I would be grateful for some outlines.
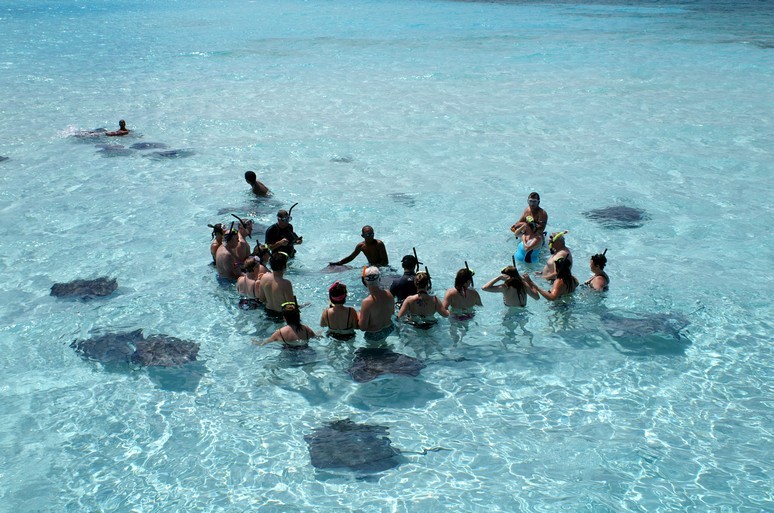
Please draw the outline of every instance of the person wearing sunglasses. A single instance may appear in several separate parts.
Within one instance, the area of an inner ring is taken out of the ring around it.
[[[292,258],[295,254],[294,245],[302,244],[302,238],[295,233],[291,222],[292,218],[286,209],[278,210],[277,217],[277,223],[269,227],[265,235],[265,244],[268,245],[271,251],[280,251],[287,254],[288,258]]]
[[[536,225],[537,232],[543,234],[545,231],[548,219],[548,215],[546,211],[540,207],[540,195],[536,192],[531,192],[528,197],[528,205],[523,212],[521,218],[511,227],[511,231],[518,234],[525,229],[523,225],[527,223],[527,218],[531,216]]]
[[[386,249],[384,244],[381,240],[375,239],[374,229],[371,226],[367,225],[361,229],[361,237],[365,240],[357,244],[353,252],[348,256],[336,262],[328,262],[332,266],[339,266],[348,263],[358,256],[362,252],[367,258],[369,265],[374,266],[385,266],[389,265],[389,261]]]

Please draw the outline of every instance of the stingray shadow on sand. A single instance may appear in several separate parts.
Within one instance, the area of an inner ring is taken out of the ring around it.
[[[632,229],[641,227],[650,217],[644,210],[623,205],[617,205],[583,212],[584,217],[597,222],[607,229]]]
[[[51,288],[50,295],[55,297],[64,298],[73,298],[85,300],[108,296],[114,292],[118,287],[116,278],[100,277],[99,278],[88,280],[79,279],[64,283],[55,283]]]

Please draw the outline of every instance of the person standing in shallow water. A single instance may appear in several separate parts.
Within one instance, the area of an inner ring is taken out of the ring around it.
[[[443,317],[448,317],[449,313],[440,300],[434,295],[429,294],[428,290],[431,285],[430,275],[426,272],[418,272],[415,278],[415,285],[417,289],[417,293],[406,298],[402,304],[397,317],[401,319],[404,315],[408,314],[407,322],[412,325],[424,329],[429,328],[436,324],[437,320],[434,315],[437,313]]]
[[[603,253],[593,255],[590,260],[590,268],[593,274],[592,277],[585,281],[583,284],[597,291],[603,291],[607,290],[610,282],[610,280],[604,269],[607,263],[606,254],[607,249],[605,249]]]
[[[251,187],[252,192],[257,196],[265,197],[270,195],[270,191],[263,183],[258,180],[255,172],[251,171],[247,171],[244,175],[246,181]]]
[[[302,238],[295,233],[291,222],[292,218],[286,209],[278,210],[277,219],[277,223],[269,227],[265,235],[265,243],[272,252],[282,252],[286,254],[288,258],[292,258],[295,254],[294,245],[302,243]]]
[[[389,261],[386,249],[384,244],[381,240],[375,239],[374,229],[368,224],[361,229],[361,236],[365,241],[358,243],[352,253],[348,256],[336,262],[328,262],[333,266],[343,265],[350,262],[362,252],[367,257],[369,265],[376,266],[385,266],[389,265]]]
[[[482,290],[489,292],[503,293],[503,300],[505,305],[511,307],[525,307],[527,303],[527,296],[530,296],[537,300],[541,296],[537,293],[527,286],[515,266],[507,266],[501,270],[501,275],[494,278],[482,286]],[[501,284],[496,283],[502,280]]]
[[[475,314],[474,309],[475,306],[483,306],[480,296],[477,291],[472,288],[473,277],[474,273],[468,267],[458,270],[455,280],[454,287],[447,290],[443,302],[443,307],[449,311],[452,318],[458,320],[468,320],[473,318]]]
[[[510,229],[515,233],[523,230],[522,226],[526,223],[528,217],[532,217],[536,225],[536,231],[541,234],[544,233],[547,225],[548,215],[544,209],[540,207],[540,195],[536,192],[531,192],[528,197],[528,206],[523,212],[521,218]]]
[[[578,286],[578,280],[572,274],[572,261],[566,258],[561,258],[554,261],[556,272],[555,280],[552,285],[551,290],[547,291],[543,290],[533,283],[529,275],[525,275],[524,279],[526,285],[549,301],[554,301],[563,296],[572,294]]]
[[[355,336],[355,330],[359,325],[359,318],[357,310],[351,307],[345,306],[347,291],[346,285],[336,280],[329,288],[329,295],[330,307],[324,310],[321,316],[320,325],[329,328],[327,334],[332,338],[343,341],[352,340]]]
[[[371,266],[364,270],[363,280],[368,289],[369,295],[362,301],[359,316],[359,329],[365,332],[365,338],[370,341],[381,341],[391,334],[394,329],[392,318],[394,311],[394,301],[391,292],[381,289],[381,273],[377,267]]]
[[[416,271],[418,263],[417,259],[412,255],[405,255],[401,261],[404,272],[404,274],[393,282],[390,286],[390,291],[394,298],[398,308],[406,298],[417,293],[415,281]]]
[[[128,134],[129,134],[130,130],[126,128],[126,123],[123,119],[119,121],[119,129],[115,131],[106,132],[105,136],[124,136]]]
[[[232,228],[225,233],[224,238],[224,243],[217,250],[215,258],[216,267],[220,278],[232,281],[235,281],[242,274],[238,266],[234,253],[238,243],[238,231]]]
[[[283,276],[287,266],[287,256],[281,252],[276,252],[271,255],[270,264],[272,271],[265,274],[261,277],[258,287],[258,299],[266,306],[265,310],[268,316],[274,320],[278,320],[282,318],[281,309],[283,304],[294,300],[294,295],[292,283]]]

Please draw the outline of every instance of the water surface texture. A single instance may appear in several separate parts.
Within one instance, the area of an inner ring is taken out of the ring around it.
[[[11,512],[335,512],[339,511],[630,512],[757,512],[774,510],[772,327],[772,174],[774,163],[774,12],[770,2],[481,2],[404,0],[113,2],[0,0],[0,157],[0,427],[0,510]],[[383,346],[425,364],[416,375],[385,373],[361,383],[348,374],[358,348],[370,346],[360,333],[352,343],[322,338],[304,353],[251,345],[277,328],[259,312],[239,310],[234,290],[218,285],[210,262],[208,225],[251,216],[259,233],[294,202],[293,225],[304,238],[289,272],[307,324],[316,327],[334,279],[348,284],[350,305],[365,298],[358,260],[341,273],[324,273],[327,263],[350,254],[365,223],[373,226],[395,267],[415,247],[440,296],[467,260],[478,288],[510,262],[516,245],[509,230],[534,189],[549,214],[548,231],[567,230],[579,280],[589,277],[588,257],[607,248],[611,289],[603,295],[581,291],[564,303],[531,302],[524,312],[508,312],[497,294],[482,293],[484,306],[466,325],[444,319],[428,332],[403,326]],[[370,474],[314,468],[305,437],[345,419],[385,430],[400,462]],[[196,360],[176,368],[113,364],[81,358],[71,343],[134,331],[199,344]],[[82,300],[51,297],[52,284],[114,277],[119,287],[108,296]],[[249,168],[274,192],[270,199],[254,199],[242,178]],[[598,222],[583,213],[640,211],[637,222]],[[95,129],[115,130],[125,118],[131,135],[111,139]]]

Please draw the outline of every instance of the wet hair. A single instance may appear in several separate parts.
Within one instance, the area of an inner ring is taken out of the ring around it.
[[[576,285],[572,275],[572,261],[567,258],[561,258],[554,261],[555,268],[557,273],[556,278],[562,280],[567,287],[569,292],[575,291]]]
[[[329,299],[332,304],[336,304],[340,305],[344,304],[346,300],[347,290],[346,285],[337,281],[329,287]]]
[[[300,311],[297,304],[293,302],[283,303],[282,310],[282,314],[286,324],[297,330],[301,328],[301,324]]]
[[[268,245],[262,244],[257,244],[253,250],[252,255],[258,258],[262,263],[265,255],[270,255],[270,251]]]
[[[243,269],[245,273],[249,273],[254,271],[255,269],[259,264],[256,260],[252,258],[248,258],[244,263],[243,265]]]
[[[227,244],[232,238],[237,237],[238,233],[238,230],[234,229],[234,224],[232,221],[230,228],[226,231],[224,233],[224,239]]]
[[[528,199],[535,199],[539,201],[540,201],[540,197],[538,193],[533,191],[529,194]]]
[[[461,291],[463,287],[467,282],[472,280],[473,276],[473,272],[467,268],[463,268],[458,271],[455,278],[454,287],[459,291]]]
[[[425,272],[420,272],[415,275],[414,281],[415,285],[418,290],[422,289],[427,290],[431,289],[432,284],[431,279],[429,273]]]
[[[244,175],[246,181],[250,183],[256,182],[257,181],[257,177],[254,171],[246,171]]]
[[[591,257],[591,261],[598,267],[603,270],[607,262],[606,253],[607,249],[605,249],[603,253],[599,254],[596,254]]]
[[[126,121],[122,119],[120,120],[119,121],[119,126],[121,129],[125,129],[126,122],[124,122]]]
[[[508,287],[512,288],[516,288],[519,295],[523,295],[525,292],[525,286],[520,274],[517,268],[513,266],[507,266],[500,271],[509,278],[503,282]]]
[[[287,262],[288,258],[284,252],[275,252],[271,254],[270,263],[271,270],[280,272],[285,270],[287,266]]]
[[[208,227],[212,228],[211,238],[213,239],[217,236],[223,236],[224,234],[223,225],[220,223],[218,223],[214,225],[208,224]]]

